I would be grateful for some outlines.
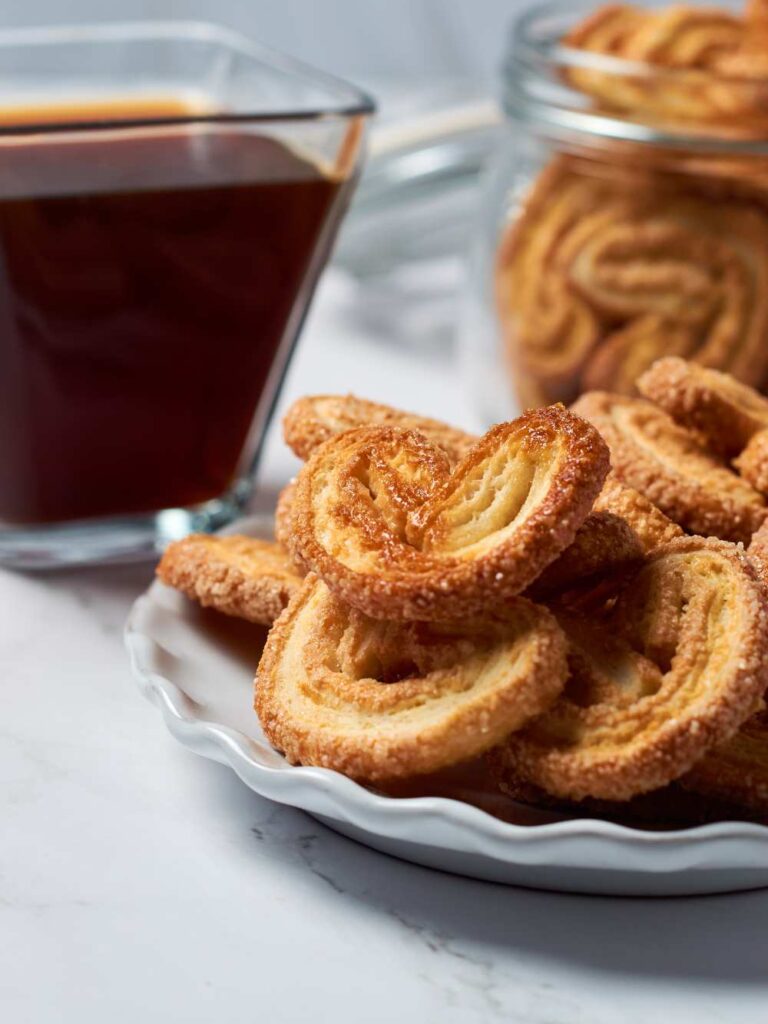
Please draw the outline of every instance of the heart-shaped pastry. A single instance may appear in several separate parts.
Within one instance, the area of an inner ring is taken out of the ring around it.
[[[558,406],[528,412],[515,421],[494,426],[451,471],[446,453],[415,431],[382,427],[353,430],[331,439],[315,451],[298,476],[292,508],[291,543],[295,555],[348,603],[374,618],[426,620],[478,617],[522,592],[571,543],[586,518],[608,472],[608,448],[592,425]]]

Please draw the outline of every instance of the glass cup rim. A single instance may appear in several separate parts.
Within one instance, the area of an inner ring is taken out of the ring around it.
[[[86,43],[150,42],[162,39],[206,43],[222,46],[262,65],[318,85],[328,93],[328,102],[302,107],[277,108],[273,110],[228,112],[203,110],[180,114],[159,115],[145,114],[135,117],[71,117],[49,122],[21,122],[0,126],[0,136],[9,136],[71,132],[95,132],[123,129],[173,126],[312,121],[370,116],[376,111],[375,101],[367,92],[341,78],[255,40],[242,32],[205,20],[142,19],[0,29],[0,50],[28,47],[61,46]]]
[[[704,122],[695,125],[646,123],[642,118],[618,111],[600,111],[571,105],[569,100],[584,97],[565,81],[562,72],[572,68],[586,69],[618,77],[646,78],[656,82],[678,83],[707,81],[720,84],[768,83],[763,76],[736,78],[695,69],[663,68],[651,63],[591,52],[562,44],[560,35],[545,30],[554,18],[567,18],[569,27],[605,6],[597,0],[546,0],[542,4],[529,1],[528,5],[512,21],[502,67],[502,106],[507,116],[554,132],[583,137],[610,138],[617,142],[645,143],[733,153],[768,154],[768,138],[752,136],[730,136],[723,133],[721,125]],[[743,7],[737,0],[719,0],[718,7],[707,7],[713,13],[733,14]],[[669,0],[642,0],[638,7],[651,10],[669,6]],[[559,79],[550,94],[540,88]]]

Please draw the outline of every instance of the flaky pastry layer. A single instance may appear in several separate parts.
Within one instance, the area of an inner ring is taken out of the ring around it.
[[[331,439],[315,451],[298,476],[293,508],[291,546],[303,563],[320,575],[339,596],[372,617],[405,620],[455,619],[465,615],[476,617],[523,591],[573,540],[588,514],[608,470],[608,450],[594,427],[560,406],[528,412],[518,419],[492,428],[451,471],[446,453],[415,431],[381,427],[354,430]]]
[[[277,544],[241,535],[223,536],[194,534],[168,546],[157,568],[157,576],[164,583],[180,591],[203,606],[256,623],[271,625],[297,590],[301,581],[287,552]]]
[[[762,388],[768,378],[768,211],[734,195],[723,197],[695,192],[695,180],[638,167],[617,171],[611,163],[558,156],[539,174],[514,221],[503,232],[496,259],[495,282],[496,305],[507,355],[522,403],[571,402],[581,391],[597,389],[633,394],[636,379],[659,357],[675,354],[731,373],[739,379]]]
[[[687,530],[705,536],[716,536],[724,539],[747,542],[768,515],[764,500],[749,484],[727,468],[724,463],[700,445],[693,434],[677,424],[662,410],[647,401],[601,392],[589,392],[574,403],[573,410],[594,424],[610,447],[612,470],[619,479],[645,496],[674,521]]]
[[[566,675],[565,640],[553,617],[544,609],[522,598],[513,599],[499,616],[479,623],[467,618],[455,623],[390,623],[370,619],[335,597],[323,582],[310,573],[296,596],[271,629],[255,681],[255,707],[268,740],[292,762],[331,768],[357,779],[376,781],[428,773],[480,754],[549,706],[559,693]]]
[[[514,734],[490,757],[498,777],[528,781],[556,797],[578,800],[588,797],[622,801],[663,786],[681,777],[714,747],[729,740],[754,711],[768,683],[768,599],[745,553],[733,545],[713,539],[686,537],[671,542],[651,556],[600,619],[588,619],[559,609],[557,618],[569,637],[569,680],[557,704],[528,728]]]
[[[740,453],[756,433],[768,428],[768,400],[753,388],[736,380],[733,376],[675,357],[665,357],[655,362],[649,370],[638,379],[637,386],[640,393],[666,411],[676,422],[701,433],[713,451],[733,456]]]
[[[711,751],[680,781],[686,788],[705,796],[725,800],[762,816],[768,815],[768,715],[764,710],[751,717],[730,740]]]
[[[453,463],[457,462],[477,440],[475,436],[437,420],[408,413],[390,406],[373,402],[350,395],[319,395],[304,397],[295,401],[283,419],[283,435],[285,441],[298,457],[306,461],[318,446],[336,435],[355,428],[369,426],[391,426],[418,431],[443,450]]]

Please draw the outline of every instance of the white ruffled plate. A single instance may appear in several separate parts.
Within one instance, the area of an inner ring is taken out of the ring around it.
[[[191,750],[232,767],[244,783],[263,796],[307,811],[334,829],[376,849],[421,864],[487,880],[573,892],[643,895],[701,894],[749,889],[768,885],[768,827],[728,821],[680,831],[645,831],[593,819],[572,819],[542,814],[509,802],[516,823],[501,820],[473,805],[441,796],[393,797],[379,795],[326,768],[292,767],[266,742],[252,707],[252,681],[265,633],[260,628],[201,609],[156,581],[135,604],[126,627],[126,641],[134,671],[145,693],[159,708],[171,733]],[[227,530],[271,537],[271,522],[249,518]]]

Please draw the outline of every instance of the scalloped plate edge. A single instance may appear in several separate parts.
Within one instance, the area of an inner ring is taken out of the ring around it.
[[[652,832],[594,819],[575,819],[532,826],[517,825],[501,821],[475,807],[442,797],[390,798],[378,795],[329,769],[267,764],[259,759],[259,744],[238,730],[194,717],[189,699],[177,685],[152,667],[159,644],[142,629],[142,620],[150,609],[154,585],[135,602],[126,626],[125,640],[132,667],[145,695],[158,706],[172,735],[187,748],[231,767],[248,786],[264,797],[348,824],[357,830],[407,843],[423,842],[430,846],[488,858],[511,865],[561,862],[564,867],[661,873],[721,868],[727,843],[727,870],[765,868],[768,883],[768,827],[734,820],[670,832]],[[237,525],[240,531],[248,527],[248,520]]]

